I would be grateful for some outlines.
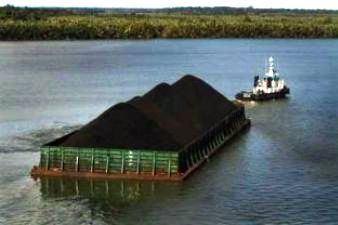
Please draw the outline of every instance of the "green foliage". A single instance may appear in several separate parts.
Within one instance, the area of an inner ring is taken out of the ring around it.
[[[323,19],[323,23],[325,24],[329,24],[333,22],[333,21],[332,17],[328,16],[325,16]]]
[[[250,16],[249,15],[245,15],[243,21],[246,22],[252,22],[252,20]]]
[[[60,14],[36,17],[29,14],[21,18],[10,13],[0,19],[0,40],[51,40],[74,39],[140,39],[163,38],[338,38],[338,16],[334,15],[285,15],[281,14],[247,15],[193,15],[171,14],[118,14],[74,15]]]

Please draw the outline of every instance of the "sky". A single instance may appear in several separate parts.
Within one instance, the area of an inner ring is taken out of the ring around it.
[[[253,0],[183,0],[94,0],[25,0],[1,0],[0,5],[4,5],[8,4],[18,6],[27,6],[36,7],[40,6],[51,7],[103,7],[144,8],[161,8],[166,7],[189,6],[220,6],[243,7],[247,7],[251,6],[257,8],[290,8],[313,9],[338,9],[338,0]]]

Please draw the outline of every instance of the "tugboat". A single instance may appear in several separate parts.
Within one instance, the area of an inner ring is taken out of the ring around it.
[[[254,85],[253,90],[249,92],[247,91],[243,91],[239,93],[235,96],[237,100],[248,101],[261,101],[273,99],[284,98],[290,93],[290,89],[286,86],[284,80],[280,79],[279,74],[275,67],[274,58],[270,57],[268,60],[268,66],[267,71],[264,78],[260,80],[259,76],[254,76]]]

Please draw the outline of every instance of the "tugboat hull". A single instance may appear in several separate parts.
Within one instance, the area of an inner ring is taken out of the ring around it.
[[[290,92],[289,88],[285,87],[281,91],[273,93],[263,93],[255,94],[252,92],[244,92],[244,91],[237,94],[236,94],[235,98],[238,100],[245,101],[264,101],[268,100],[275,99],[285,98],[287,94],[291,93]]]

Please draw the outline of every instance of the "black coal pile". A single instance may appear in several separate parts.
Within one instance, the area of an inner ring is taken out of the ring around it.
[[[206,131],[237,108],[234,104],[206,83],[200,79],[191,75],[187,75],[171,85],[164,83],[158,85],[141,97],[136,97],[125,103],[120,103],[111,107],[95,119],[83,127],[79,130],[55,143],[57,145],[71,147],[115,148],[128,149],[178,150]]]

